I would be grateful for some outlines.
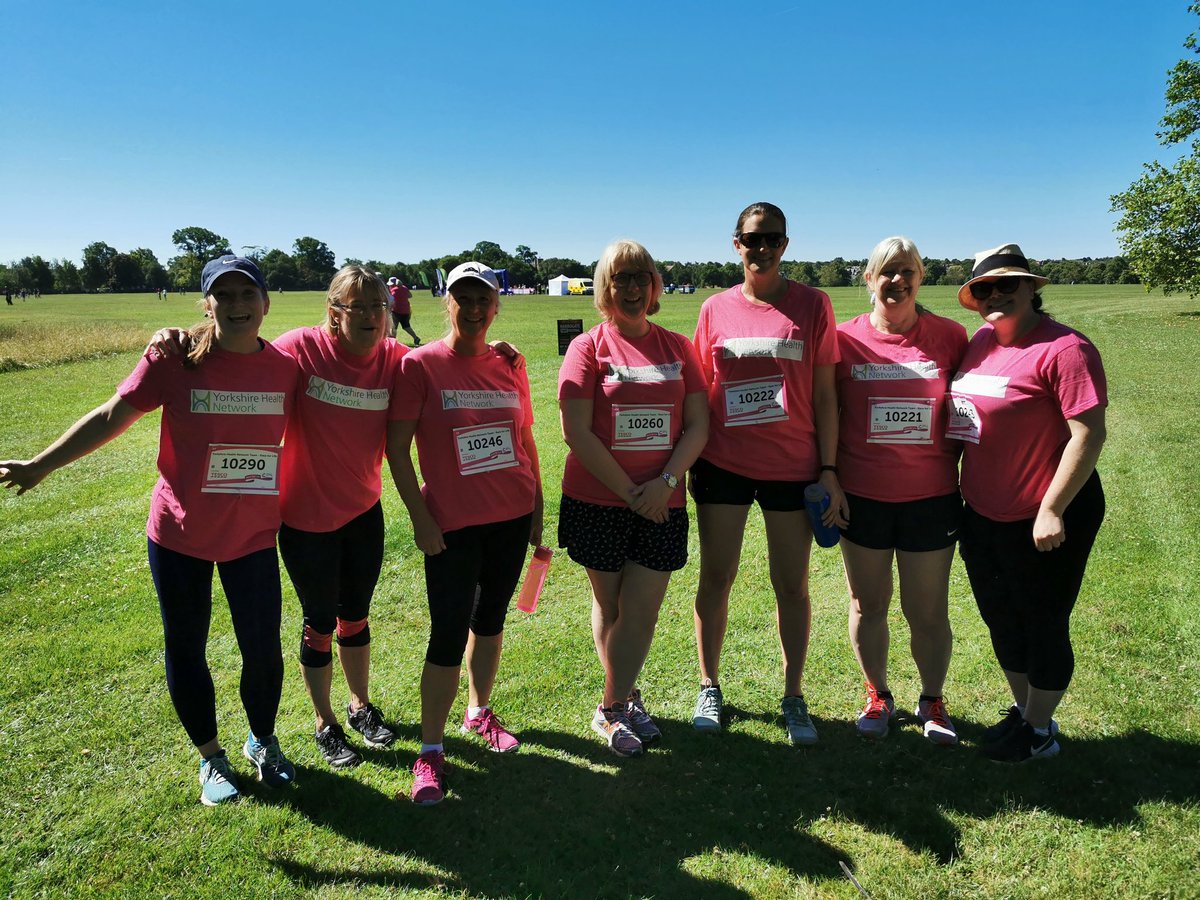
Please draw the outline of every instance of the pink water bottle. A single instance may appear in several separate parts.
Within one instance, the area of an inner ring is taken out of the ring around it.
[[[516,608],[522,612],[531,613],[535,611],[548,571],[553,552],[548,546],[538,546],[533,553],[523,581]]]

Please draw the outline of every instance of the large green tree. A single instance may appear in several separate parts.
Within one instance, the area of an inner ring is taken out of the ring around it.
[[[227,239],[207,229],[196,226],[190,226],[176,230],[172,234],[172,241],[184,255],[190,255],[197,258],[202,266],[209,261],[223,255],[232,253],[231,245]]]
[[[1182,59],[1168,74],[1166,97],[1167,109],[1157,136],[1162,145],[1169,147],[1191,140],[1190,153],[1186,153],[1169,168],[1156,161],[1144,165],[1144,174],[1126,190],[1112,197],[1112,210],[1122,214],[1116,225],[1119,240],[1132,268],[1148,287],[1161,287],[1166,294],[1178,292],[1200,296],[1200,136],[1200,33],[1194,32],[1183,43],[1192,56]],[[1189,4],[1189,12],[1200,15],[1200,2]]]
[[[307,236],[294,240],[292,255],[304,289],[311,290],[320,290],[326,288],[337,268],[335,255],[324,242]]]
[[[102,241],[96,241],[86,246],[82,252],[82,275],[83,285],[86,290],[94,291],[107,286],[111,275],[111,264],[118,252],[115,248]]]

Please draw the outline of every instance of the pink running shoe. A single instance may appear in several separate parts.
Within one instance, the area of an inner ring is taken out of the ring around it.
[[[444,752],[430,751],[419,756],[413,765],[414,780],[411,793],[412,802],[422,805],[433,805],[443,801],[445,794],[445,780],[444,776],[445,762]]]
[[[519,749],[520,743],[516,737],[504,727],[501,721],[490,708],[484,706],[478,716],[470,719],[468,713],[464,713],[464,720],[460,729],[461,733],[474,733],[483,737],[493,752],[513,752]]]

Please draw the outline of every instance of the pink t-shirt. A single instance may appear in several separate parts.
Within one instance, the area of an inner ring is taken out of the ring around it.
[[[309,532],[328,532],[336,530],[374,506],[381,496],[381,469],[388,422],[397,419],[395,383],[400,373],[400,361],[409,348],[387,337],[369,355],[361,357],[341,351],[337,340],[318,326],[295,329],[277,338],[273,345],[299,362],[300,379],[295,412],[289,421],[282,453],[282,519],[290,527]]]
[[[838,464],[840,485],[848,492],[882,502],[903,502],[947,495],[956,491],[959,446],[945,437],[946,396],[949,384],[967,349],[966,329],[959,323],[930,313],[920,314],[914,327],[904,334],[882,334],[871,325],[869,312],[838,326],[838,340],[841,358],[836,368],[840,407]]]
[[[1016,521],[1035,517],[1071,434],[1065,421],[1095,407],[1107,405],[1106,379],[1098,351],[1083,335],[1045,316],[1036,327],[1014,344],[1005,348],[997,343],[991,325],[984,325],[974,334],[958,374],[950,385],[948,436],[964,442],[961,489],[966,502],[979,514],[997,521]]]
[[[812,481],[818,476],[820,463],[816,436],[812,386],[814,366],[835,364],[839,359],[833,310],[827,294],[789,280],[787,294],[776,304],[754,304],[744,297],[739,284],[706,300],[700,311],[694,341],[707,382],[710,413],[709,439],[702,456],[719,467],[758,480]]]
[[[181,357],[141,359],[133,371],[117,388],[118,396],[143,413],[163,407],[157,465],[160,475],[153,492],[147,534],[153,541],[171,550],[200,559],[223,562],[274,546],[280,522],[279,488],[281,480],[279,447],[294,400],[298,369],[294,360],[265,341],[259,353],[236,354],[215,348],[197,369],[184,369]]]
[[[635,484],[642,484],[661,475],[683,430],[684,399],[687,394],[705,392],[706,385],[694,347],[687,338],[651,323],[650,331],[640,338],[627,338],[613,325],[605,321],[572,341],[559,372],[559,400],[593,399],[592,430]],[[571,498],[600,505],[621,506],[626,500],[616,496],[586,469],[573,452],[567,452],[562,491]],[[683,480],[668,502],[671,507],[686,506]]]
[[[389,291],[392,298],[392,313],[399,315],[407,315],[411,314],[411,291],[403,284],[390,286]]]
[[[397,385],[399,419],[419,421],[415,433],[425,501],[443,533],[469,526],[509,520],[532,512],[537,484],[531,462],[521,439],[521,429],[534,423],[527,372],[513,368],[508,358],[493,349],[478,357],[459,354],[439,340],[410,351],[401,363],[402,376]]]

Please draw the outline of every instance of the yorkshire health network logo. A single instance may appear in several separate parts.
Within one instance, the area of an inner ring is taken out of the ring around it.
[[[318,401],[343,408],[363,410],[386,410],[389,404],[390,394],[389,389],[365,389],[339,384],[314,375],[310,377],[306,391],[306,395]]]
[[[277,415],[283,415],[285,411],[285,392],[221,391],[201,389],[192,389],[190,407],[191,413],[204,414]]]
[[[441,390],[442,410],[465,409],[482,409],[521,408],[520,395],[514,391],[485,390]]]

